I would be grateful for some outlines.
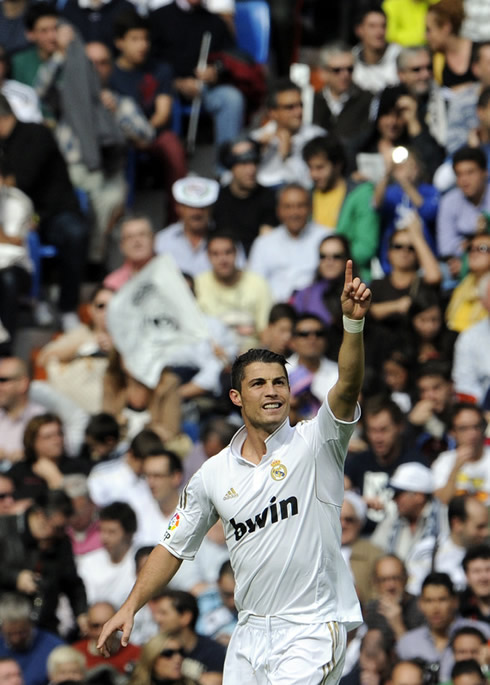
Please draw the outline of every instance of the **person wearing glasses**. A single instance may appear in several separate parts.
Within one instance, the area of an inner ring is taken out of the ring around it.
[[[325,135],[326,131],[318,125],[303,123],[303,104],[300,88],[288,78],[281,78],[272,84],[267,96],[268,122],[260,128],[252,131],[250,137],[261,145],[261,160],[258,168],[257,179],[260,185],[277,187],[289,183],[297,183],[306,187],[310,187],[311,183],[307,167],[302,157],[302,151],[305,144],[314,137]]]
[[[328,345],[327,340],[327,330],[322,320],[314,314],[304,313],[298,317],[294,326],[291,347],[293,354],[288,360],[288,367],[291,392],[291,407],[290,420],[293,425],[300,420],[312,418],[318,413],[323,398],[334,384],[338,377],[337,363],[325,357]]]
[[[286,302],[294,292],[309,285],[313,280],[318,260],[318,247],[322,240],[334,231],[310,220],[311,200],[309,192],[299,184],[288,184],[278,193],[277,214],[281,224],[271,232],[256,238],[252,244],[248,265],[249,270],[263,276],[269,284],[274,300],[278,302]]]
[[[488,318],[488,312],[480,298],[479,291],[479,283],[484,276],[490,274],[490,233],[476,235],[470,239],[467,249],[469,271],[458,286],[454,289],[446,311],[447,327],[458,332],[462,332],[477,323]]]
[[[421,283],[437,287],[441,280],[441,274],[437,259],[424,236],[422,221],[415,212],[408,216],[406,224],[393,232],[388,244],[387,256],[390,272],[381,279],[374,279],[371,285],[373,296],[371,315],[373,325],[370,332],[387,353],[395,347],[403,346],[409,324],[409,309]]]
[[[351,258],[349,242],[341,235],[333,234],[326,237],[320,244],[318,252],[319,261],[314,280],[312,284],[294,293],[291,299],[291,303],[299,315],[308,313],[316,315],[322,322],[328,337],[328,347],[329,357],[336,360],[342,337],[342,319],[339,300],[343,285],[343,277],[346,261]]]
[[[447,133],[447,107],[442,90],[433,78],[432,63],[429,49],[423,45],[413,45],[415,46],[404,47],[399,54],[396,61],[399,80],[406,89],[409,95],[417,101],[417,118],[422,127],[426,128],[439,144],[445,147],[449,143]]]
[[[143,648],[140,660],[132,675],[128,685],[160,685],[164,683],[171,685],[198,685],[196,680],[183,676],[182,667],[184,656],[184,651],[177,640],[162,633],[151,639]]]
[[[109,602],[103,601],[93,603],[89,606],[87,614],[87,633],[86,637],[73,643],[74,648],[84,655],[86,660],[87,668],[91,669],[100,664],[108,664],[113,667],[121,674],[126,674],[134,665],[139,659],[141,650],[140,646],[130,642],[124,649],[120,649],[120,643],[115,638],[111,644],[111,655],[107,659],[100,654],[96,647],[97,640],[104,624],[108,620],[115,614],[115,609]]]
[[[324,46],[319,53],[320,66],[317,73],[323,88],[315,94],[313,109],[313,122],[327,130],[331,134],[338,136],[342,141],[347,140],[353,135],[357,135],[364,125],[368,124],[372,98],[372,94],[353,83],[354,59],[350,46],[340,41],[334,41]]]

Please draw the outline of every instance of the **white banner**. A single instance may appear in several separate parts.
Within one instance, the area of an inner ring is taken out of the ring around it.
[[[162,255],[152,259],[144,269],[126,283],[112,298],[108,310],[107,325],[115,346],[122,356],[128,372],[137,380],[150,388],[156,388],[162,371],[167,365],[188,365],[189,351],[199,343],[210,337],[205,319],[173,258],[168,255]]]

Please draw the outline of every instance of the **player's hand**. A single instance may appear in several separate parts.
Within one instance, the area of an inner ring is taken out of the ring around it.
[[[97,643],[97,648],[105,658],[110,656],[109,639],[116,631],[122,630],[121,644],[124,648],[128,644],[134,621],[134,612],[129,608],[123,606],[111,619],[104,624]]]
[[[361,281],[358,277],[354,278],[352,273],[353,265],[352,260],[347,260],[345,270],[345,277],[344,288],[341,297],[341,301],[342,311],[344,315],[351,319],[358,320],[362,319],[366,314],[370,306],[371,300],[371,292],[367,285]]]

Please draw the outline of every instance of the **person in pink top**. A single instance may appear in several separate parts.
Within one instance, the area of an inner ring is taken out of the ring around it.
[[[74,556],[78,557],[98,549],[102,548],[97,508],[96,504],[92,500],[89,493],[86,476],[82,474],[70,474],[64,477],[63,488],[71,500],[73,508],[73,513],[70,517],[69,524],[66,531],[70,539]]]
[[[154,236],[152,226],[150,220],[143,216],[137,216],[126,219],[122,224],[121,229],[120,250],[125,259],[123,265],[109,274],[104,281],[104,286],[115,291],[119,290],[125,283],[143,268],[154,257],[154,247],[153,249]]]

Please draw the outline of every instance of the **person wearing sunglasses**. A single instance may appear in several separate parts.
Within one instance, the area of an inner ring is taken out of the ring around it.
[[[397,58],[397,69],[400,82],[406,89],[408,94],[417,101],[417,117],[421,126],[428,129],[430,133],[439,144],[445,147],[448,142],[447,128],[448,124],[447,118],[447,104],[445,100],[443,91],[433,78],[431,55],[426,45],[412,44],[412,46],[403,48]]]
[[[476,235],[469,241],[467,249],[469,271],[458,286],[454,289],[446,311],[447,324],[450,329],[459,332],[464,331],[473,325],[487,318],[488,313],[481,300],[479,293],[479,284],[482,278],[490,273],[490,234],[484,234]]]
[[[159,634],[153,638],[143,647],[140,659],[127,685],[197,685],[197,681],[182,675],[182,666],[184,658],[184,652],[177,640],[164,634]]]
[[[335,41],[326,45],[320,50],[318,76],[322,89],[315,94],[313,109],[313,122],[327,130],[331,134],[338,136],[342,141],[347,140],[354,135],[358,135],[360,129],[368,123],[372,98],[372,94],[353,83],[354,59],[350,46],[340,41]]]
[[[389,240],[387,256],[390,272],[381,279],[376,279],[372,281],[373,304],[371,309],[372,325],[370,329],[371,343],[375,342],[374,349],[377,349],[377,354],[381,360],[384,356],[379,350],[384,350],[385,357],[393,349],[404,345],[409,324],[408,311],[421,283],[437,287],[441,280],[441,272],[436,258],[424,236],[421,220],[415,212],[407,220],[406,226],[395,231]]]
[[[329,355],[332,359],[336,359],[342,338],[342,324],[339,300],[343,285],[343,275],[347,259],[351,259],[350,247],[348,242],[342,235],[332,234],[324,239],[320,244],[318,254],[319,259],[315,278],[312,284],[294,293],[291,299],[291,303],[299,315],[309,313],[319,317],[328,334],[328,347]]]

